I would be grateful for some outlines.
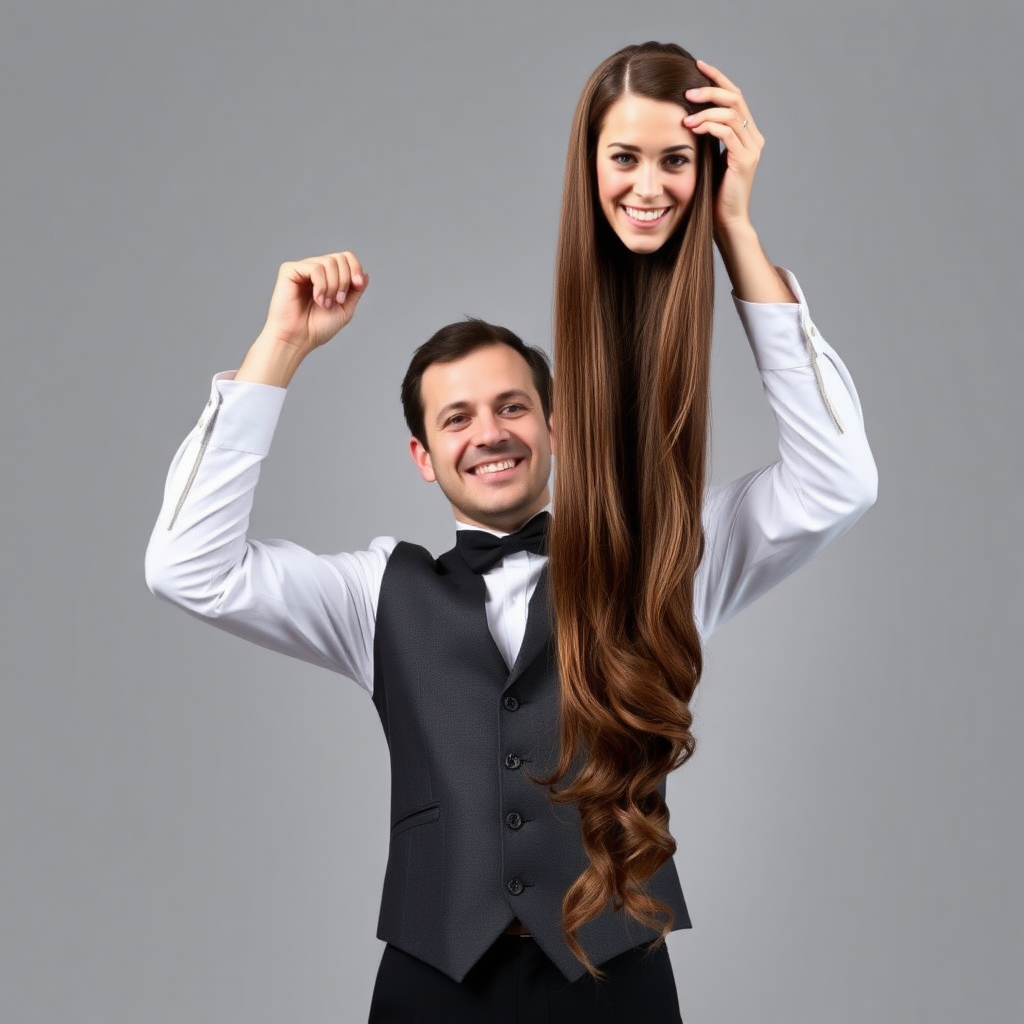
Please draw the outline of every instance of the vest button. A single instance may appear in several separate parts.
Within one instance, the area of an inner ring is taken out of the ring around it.
[[[506,769],[512,770],[516,770],[520,768],[522,763],[521,759],[518,755],[509,753],[505,756],[504,763]]]
[[[517,896],[523,892],[524,888],[522,881],[518,878],[512,878],[507,884],[507,889],[512,895]]]
[[[520,706],[518,698],[513,695],[506,695],[503,700],[503,705],[506,710],[510,712],[514,712],[518,710]]]
[[[511,812],[506,816],[505,820],[508,827],[513,830],[518,830],[522,825],[523,821],[521,815],[516,812]]]

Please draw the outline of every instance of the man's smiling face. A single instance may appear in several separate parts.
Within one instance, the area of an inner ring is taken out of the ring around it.
[[[410,452],[424,480],[438,484],[449,501],[457,520],[473,525],[511,533],[548,504],[553,436],[528,364],[514,349],[500,342],[479,347],[457,361],[431,364],[423,373],[421,385],[426,445],[414,437],[410,442]]]

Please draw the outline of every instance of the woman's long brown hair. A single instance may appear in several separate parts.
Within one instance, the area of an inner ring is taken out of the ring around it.
[[[639,256],[628,250],[611,230],[596,199],[596,142],[609,107],[626,92],[699,109],[684,97],[685,89],[710,84],[684,49],[671,44],[649,43],[620,50],[597,68],[585,86],[576,111],[568,151],[557,258],[554,322],[554,407],[559,445],[550,551],[550,574],[562,695],[560,761],[550,780],[555,801],[577,804],[589,864],[563,899],[563,925],[568,945],[593,974],[599,973],[580,944],[578,930],[610,905],[665,936],[673,925],[670,908],[647,893],[646,882],[676,851],[662,790],[666,775],[691,757],[695,745],[689,704],[702,670],[701,644],[693,613],[693,583],[704,545],[701,516],[708,437],[710,349],[714,298],[712,220],[717,144],[707,136],[698,137],[698,181],[690,209],[681,229],[657,252]]]

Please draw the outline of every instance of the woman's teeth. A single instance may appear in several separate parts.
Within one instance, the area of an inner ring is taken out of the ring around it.
[[[624,208],[629,216],[635,220],[651,222],[659,219],[667,212],[668,208],[654,209],[642,209],[624,206]]]

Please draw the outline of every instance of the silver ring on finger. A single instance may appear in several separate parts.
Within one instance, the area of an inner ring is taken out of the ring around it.
[[[746,129],[749,123],[749,120],[745,118],[742,123],[741,126],[741,130]]]

